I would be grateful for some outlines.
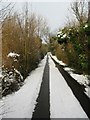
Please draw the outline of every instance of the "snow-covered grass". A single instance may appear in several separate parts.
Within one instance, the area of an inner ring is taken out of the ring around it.
[[[45,65],[46,59],[46,55],[45,58],[44,58],[36,69],[30,73],[30,74],[26,79],[24,83],[24,84],[20,90],[12,94],[2,98],[3,103],[3,107],[1,103],[0,107],[0,111],[2,108],[2,117],[5,118],[31,118],[35,107],[37,97],[38,97],[39,92],[42,80],[43,73]]]
[[[89,82],[86,75],[82,75],[81,73],[81,75],[73,73],[70,73],[70,74],[74,79],[75,77],[75,81],[76,79],[78,83],[79,81],[79,83],[84,85],[87,86]]]
[[[53,54],[49,53],[55,61],[56,61],[61,65],[66,66],[66,64],[59,60],[58,60],[56,56],[52,56],[52,55]]]
[[[63,69],[69,73],[71,73],[75,70],[74,69],[67,67],[66,67]]]
[[[70,73],[71,76],[80,84],[85,86],[85,93],[90,99],[90,88],[89,83],[90,85],[90,80],[89,80],[87,75],[81,75],[73,73]]]
[[[50,57],[49,57],[50,73],[50,110],[51,116],[49,117],[54,118],[88,118],[86,114],[83,110],[77,99],[76,99],[71,90],[67,84],[65,80],[61,74],[60,73],[58,69],[56,68],[54,63]]]
[[[86,96],[87,95],[90,99],[90,87],[88,85],[85,89]]]
[[[68,72],[78,83],[85,86],[86,87],[85,90],[86,90],[85,93],[90,99],[90,88],[89,83],[90,85],[90,80],[87,78],[90,76],[86,75],[80,74],[82,75],[78,74],[75,74],[74,71],[73,73],[74,69],[67,67],[65,67],[67,65],[62,62],[63,61],[58,60],[56,56],[54,56],[50,53],[49,53],[55,61],[61,65],[63,65],[64,66],[64,70]]]

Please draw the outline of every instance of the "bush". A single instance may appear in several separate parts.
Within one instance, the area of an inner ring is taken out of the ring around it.
[[[23,84],[23,78],[19,71],[18,71],[14,68],[10,69],[12,70],[6,69],[3,67],[2,74],[3,75],[2,80],[2,96],[6,96],[6,95],[16,91],[19,90],[20,86],[24,85]]]
[[[57,49],[56,51],[56,55],[61,57],[62,61],[63,61],[66,59],[62,56],[64,53],[66,58],[67,56],[68,65],[69,65],[74,68],[81,71],[82,72],[88,73],[88,68],[90,65],[88,65],[88,55],[90,55],[90,25],[86,23],[82,24],[84,25],[79,26],[65,27],[64,29],[60,30],[61,31],[57,33],[57,40],[60,45],[63,46],[64,50],[62,51],[61,49]]]
[[[63,49],[61,45],[57,45],[59,46],[56,48],[55,56],[56,54],[57,58],[67,64],[68,64],[68,58],[66,52],[64,52],[64,47]]]

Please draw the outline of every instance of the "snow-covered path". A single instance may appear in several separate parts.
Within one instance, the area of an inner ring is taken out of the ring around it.
[[[12,94],[13,95],[8,95],[7,97],[3,98],[3,103],[0,100],[0,104],[1,102],[3,104],[2,107],[0,105],[0,109],[2,108],[2,117],[5,118],[32,118],[32,115],[36,104],[36,100],[38,96],[40,89],[40,88],[42,81],[43,73],[46,62],[46,57],[47,59],[46,55],[45,57],[41,62],[38,67],[38,68],[31,72],[30,76],[27,77],[25,81],[25,85],[18,91],[17,92]],[[49,62],[50,72],[49,70],[50,76],[50,112],[50,117],[53,118],[87,118],[87,116],[83,109],[82,108],[78,101],[73,94],[71,90],[62,76],[57,68],[56,68],[54,63],[50,57],[49,58]]]
[[[43,73],[46,61],[46,56],[41,62],[39,65],[39,66],[36,70],[32,71],[32,72],[29,77],[27,77],[25,81],[25,85],[17,92],[14,94],[13,92],[13,94],[8,96],[4,98],[3,99],[3,105],[2,112],[3,116],[1,117],[6,118],[30,118],[32,117],[32,113],[36,103],[36,99],[38,96],[38,92],[39,94],[40,87],[42,80]]]
[[[54,63],[51,58],[49,58],[50,72],[50,104],[51,118],[87,118],[87,116],[85,112],[83,110],[77,99],[76,99],[71,90],[67,84],[63,77],[60,73],[58,69],[56,68]]]

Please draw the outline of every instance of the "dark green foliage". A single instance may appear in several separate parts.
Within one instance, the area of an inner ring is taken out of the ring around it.
[[[66,54],[67,54],[68,61],[68,65],[69,65],[74,68],[77,69],[77,70],[87,74],[89,74],[90,65],[89,64],[89,57],[88,57],[90,54],[90,25],[87,23],[85,23],[79,26],[66,27],[59,32],[58,32],[57,36],[57,40],[60,45],[64,47],[64,51],[61,51]],[[64,57],[63,60],[64,62]]]

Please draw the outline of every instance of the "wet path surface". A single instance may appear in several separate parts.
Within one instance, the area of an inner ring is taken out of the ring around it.
[[[84,93],[84,87],[81,85],[74,79],[70,76],[68,72],[67,72],[63,69],[62,65],[58,64],[52,57],[52,59],[54,62],[56,66],[64,78],[68,85],[71,89],[73,93],[79,102],[86,113],[89,118],[90,118],[90,100],[88,96]]]
[[[33,114],[32,119],[39,118],[48,118],[49,120],[50,116],[50,105],[49,101],[50,103],[49,92],[49,68],[48,61],[48,57],[47,55],[47,59],[44,71],[43,75],[42,82],[39,95],[37,99],[37,104],[35,108],[35,110]]]

